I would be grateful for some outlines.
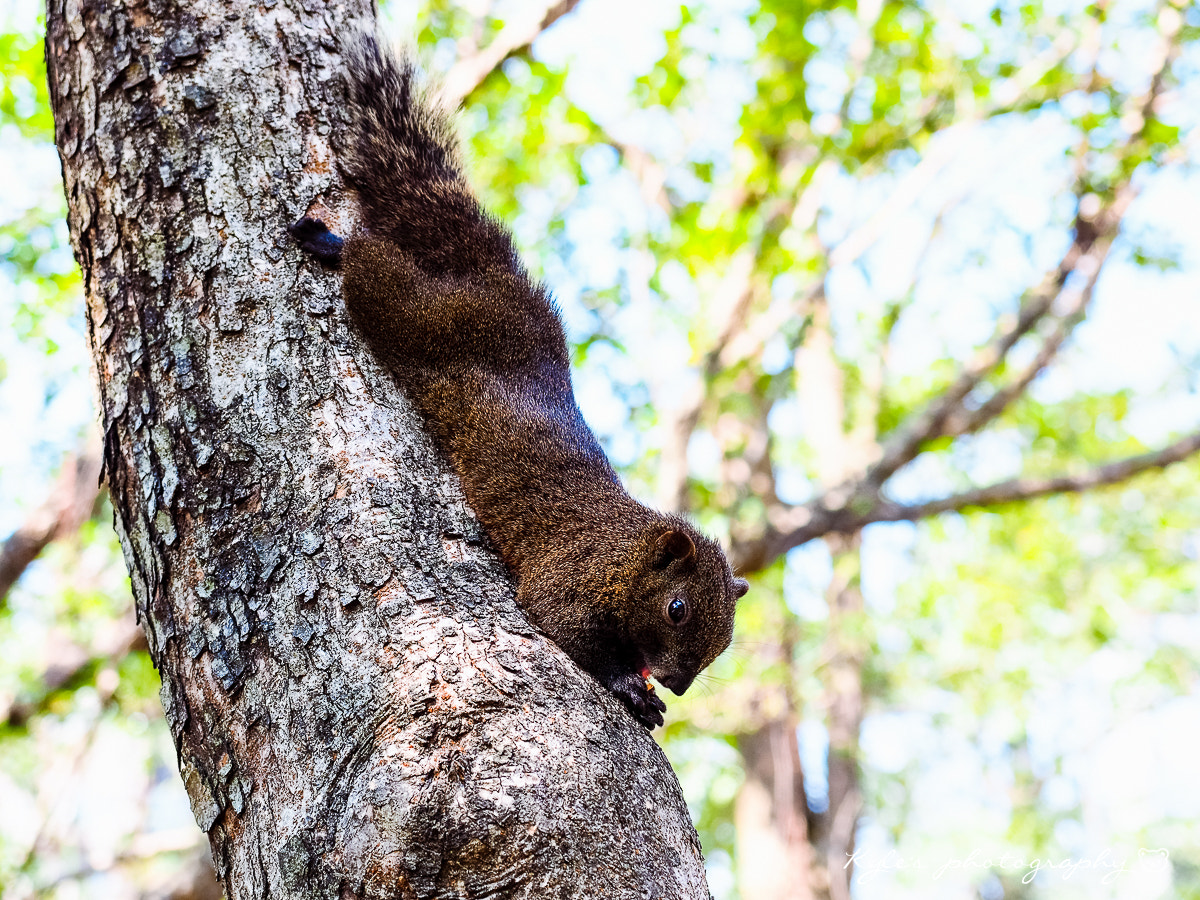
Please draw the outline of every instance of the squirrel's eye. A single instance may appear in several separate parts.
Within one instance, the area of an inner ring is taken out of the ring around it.
[[[681,599],[677,598],[670,601],[667,607],[667,615],[671,622],[677,625],[681,623],[686,616],[687,610],[686,602]]]

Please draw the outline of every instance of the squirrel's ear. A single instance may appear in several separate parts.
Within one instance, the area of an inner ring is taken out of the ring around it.
[[[669,530],[660,536],[655,542],[655,568],[664,568],[673,563],[687,560],[692,557],[695,551],[694,543],[688,534],[679,530]]]
[[[745,595],[749,589],[749,584],[747,580],[742,578],[734,578],[733,583],[735,599],[739,599]]]

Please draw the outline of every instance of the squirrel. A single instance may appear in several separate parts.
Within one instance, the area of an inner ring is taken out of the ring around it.
[[[357,193],[366,232],[343,240],[315,218],[303,217],[288,229],[303,251],[343,273],[343,294],[351,319],[425,422],[439,451],[448,458],[480,523],[518,584],[517,602],[533,623],[625,705],[649,729],[662,724],[666,707],[649,680],[650,676],[679,696],[731,642],[736,602],[749,585],[735,576],[720,546],[680,517],[656,512],[630,497],[575,403],[564,331],[553,299],[523,268],[506,228],[481,208],[466,179],[450,117],[421,86],[412,60],[392,56],[373,35],[364,35],[348,49],[347,79],[350,123],[339,165],[346,182]]]

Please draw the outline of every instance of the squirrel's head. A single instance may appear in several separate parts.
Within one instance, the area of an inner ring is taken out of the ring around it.
[[[746,580],[735,577],[721,547],[679,518],[649,530],[643,550],[641,570],[633,588],[636,594],[630,608],[636,611],[627,623],[628,637],[640,656],[642,676],[650,675],[678,695],[682,695],[697,675],[728,647],[732,637],[736,601],[749,590]]]

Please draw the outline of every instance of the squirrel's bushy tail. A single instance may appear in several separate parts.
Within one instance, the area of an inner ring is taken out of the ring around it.
[[[499,265],[518,272],[521,268],[507,231],[481,209],[465,178],[450,117],[422,88],[415,64],[408,58],[398,59],[371,34],[364,34],[353,43],[348,54],[348,81],[351,120],[348,145],[340,163],[344,175],[357,192],[367,228],[372,234],[391,240],[412,257],[417,266],[432,276],[468,276]]]

